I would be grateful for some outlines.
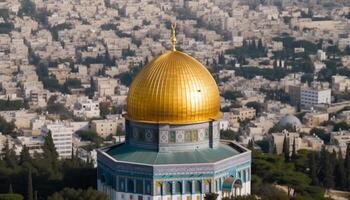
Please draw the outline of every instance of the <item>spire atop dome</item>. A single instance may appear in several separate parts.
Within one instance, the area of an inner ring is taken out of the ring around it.
[[[172,51],[176,51],[176,41],[177,43],[176,36],[176,22],[174,22],[174,24],[173,22],[171,26],[172,32],[171,40],[172,46]]]

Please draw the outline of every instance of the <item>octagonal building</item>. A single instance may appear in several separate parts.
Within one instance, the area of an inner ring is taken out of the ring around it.
[[[199,62],[190,56],[175,49],[175,30],[173,29],[172,43],[174,48],[156,58],[143,68],[133,81],[128,93],[126,121],[126,142],[103,148],[98,150],[97,158],[98,162],[97,175],[98,190],[104,192],[113,200],[203,200],[206,193],[218,193],[220,199],[225,196],[250,195],[251,165],[251,151],[231,141],[220,141],[219,121],[221,117],[219,92],[215,81],[207,69]]]

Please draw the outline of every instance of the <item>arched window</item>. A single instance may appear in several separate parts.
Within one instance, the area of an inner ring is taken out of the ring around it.
[[[211,191],[211,187],[210,180],[205,180],[204,183],[204,191],[205,189],[204,193],[210,193]]]
[[[171,195],[172,191],[172,184],[170,182],[166,182],[168,183],[165,183],[165,187],[164,192],[165,195]]]
[[[124,192],[125,192],[125,178],[121,177],[119,177],[119,191]]]
[[[151,193],[151,182],[147,180],[145,182],[145,194],[150,195]]]
[[[247,174],[245,169],[243,172],[243,182],[244,182],[248,181],[246,180],[247,178]]]
[[[156,185],[156,194],[158,195],[162,195],[162,184],[159,182],[157,182]]]
[[[192,182],[190,181],[186,181],[185,184],[185,193],[187,194],[191,194],[192,192]]]
[[[132,179],[128,179],[127,184],[127,189],[128,193],[134,193],[134,180]]]
[[[143,184],[143,180],[136,180],[136,193],[139,194],[143,194],[143,189],[144,185]]]
[[[201,188],[202,190],[201,185],[201,181],[195,181],[195,186],[194,190],[195,188],[195,193],[201,193]]]
[[[176,182],[175,185],[175,194],[181,194],[182,192],[182,186],[181,182]]]

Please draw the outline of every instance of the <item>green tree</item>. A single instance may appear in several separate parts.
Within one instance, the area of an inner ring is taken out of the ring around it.
[[[218,194],[216,193],[207,193],[206,195],[205,193],[204,199],[207,200],[216,200],[218,196]]]
[[[33,188],[32,177],[32,173],[30,169],[28,172],[27,187],[27,200],[33,200]]]
[[[99,104],[100,114],[103,118],[104,117],[107,115],[111,114],[111,104],[108,102],[102,102]]]
[[[334,124],[333,130],[335,131],[346,130],[350,129],[350,125],[348,124],[344,121]]]
[[[294,160],[298,159],[297,158],[296,149],[296,145],[295,138],[293,139],[292,152],[291,159]]]
[[[256,114],[258,114],[262,112],[263,110],[263,105],[261,103],[254,101],[253,102],[249,102],[245,105],[248,107],[252,108],[256,110]]]
[[[12,194],[13,192],[12,184],[10,182],[9,188],[9,192],[7,193]]]
[[[326,150],[324,146],[321,151],[321,155],[320,170],[320,180],[323,184],[323,186],[327,188],[331,188],[334,186],[334,182],[333,171],[331,161],[331,156],[329,152],[327,151]]]
[[[222,95],[225,99],[232,100],[236,100],[236,98],[240,97],[243,95],[239,92],[235,91],[225,91]]]
[[[337,161],[335,169],[335,180],[338,180],[334,182],[337,184],[335,186],[340,189],[345,189],[346,187],[346,176],[344,162],[341,151],[339,151],[337,159]]]
[[[14,150],[14,148],[10,148],[9,140],[7,140],[5,144],[5,146],[3,150],[4,154],[4,158],[3,158],[8,167],[13,168],[15,168],[17,165],[17,156]]]
[[[109,200],[109,199],[107,195],[103,193],[90,188],[86,190],[68,188],[64,188],[62,191],[55,193],[49,197],[48,196],[48,200],[76,200],[80,199],[89,200]]]
[[[45,139],[43,147],[43,157],[45,161],[48,165],[49,164],[52,175],[56,174],[58,171],[58,154],[56,150],[55,146],[53,142],[51,131],[50,130],[45,138]]]
[[[269,185],[265,185],[261,187],[258,192],[261,197],[262,200],[288,200],[290,199],[287,194],[283,191],[274,187],[275,186]]]
[[[220,133],[220,138],[226,140],[238,140],[239,134],[240,133],[230,130],[221,130]]]
[[[19,194],[0,194],[0,200],[23,200],[23,196]]]
[[[317,174],[317,169],[316,154],[315,152],[311,152],[310,154],[309,152],[309,166],[310,172],[309,170],[309,175],[311,179],[311,184],[314,185],[318,185],[319,183],[318,177]]]
[[[282,149],[284,156],[285,162],[289,162],[290,160],[290,154],[289,143],[286,136],[284,137],[283,146],[283,151]]]
[[[347,186],[347,190],[350,191],[350,143],[348,143],[347,146],[345,161],[346,178]]]
[[[245,195],[247,196],[243,196],[233,197],[229,199],[231,200],[257,200],[257,198],[253,195]],[[224,198],[222,199],[224,200]]]
[[[254,148],[254,143],[252,139],[251,138],[248,142],[248,146],[247,144],[248,149],[253,150]]]
[[[20,154],[20,164],[22,165],[30,163],[31,159],[30,152],[29,154],[29,149],[25,146],[23,146],[23,148]]]
[[[77,131],[76,134],[84,141],[90,141],[97,147],[99,147],[103,142],[103,138],[100,137],[96,132],[92,131]]]
[[[272,153],[276,155],[277,155],[277,147],[275,143],[273,146],[273,148]]]
[[[310,131],[310,135],[316,134],[314,135],[316,135],[321,139],[323,140],[325,144],[329,144],[330,140],[330,134],[326,133],[327,132],[323,129],[319,128],[312,128]]]
[[[11,134],[15,128],[15,124],[12,122],[10,122],[10,123],[5,120],[1,115],[0,117],[0,132],[1,132],[6,135]]]

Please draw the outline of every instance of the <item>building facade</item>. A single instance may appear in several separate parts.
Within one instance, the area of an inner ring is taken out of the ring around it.
[[[318,104],[330,104],[331,102],[331,90],[329,89],[308,88],[307,88],[302,88],[301,90],[300,99],[300,103],[302,107],[310,108],[311,107]]]
[[[110,135],[115,135],[117,134],[118,122],[115,120],[111,120],[103,119],[101,120],[93,120],[91,123],[91,130],[95,132],[100,136],[105,138]]]
[[[195,59],[184,53],[175,50],[176,39],[173,34],[173,50],[165,53],[152,61],[140,72],[131,85],[128,96],[126,120],[126,142],[97,150],[97,157],[98,172],[97,179],[98,190],[106,193],[113,200],[166,200],[170,199],[193,200],[203,200],[206,193],[219,193],[219,199],[226,196],[250,195],[251,169],[251,151],[231,141],[220,141],[219,121],[222,115],[220,111],[220,98],[218,89],[215,81],[206,68]]]
[[[46,135],[50,132],[57,152],[59,156],[59,158],[71,158],[72,155],[73,139],[74,128],[69,124],[66,124],[62,122],[55,122],[47,124],[42,128],[42,130],[43,134]]]
[[[100,117],[100,115],[99,102],[91,99],[85,98],[79,98],[74,105],[73,110],[73,114],[75,117],[84,118],[84,119],[89,118],[96,118]]]

